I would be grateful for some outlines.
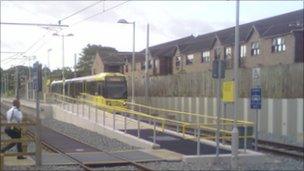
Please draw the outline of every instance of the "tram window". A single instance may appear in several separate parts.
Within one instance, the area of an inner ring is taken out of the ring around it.
[[[94,95],[95,95],[95,93],[97,90],[96,85],[97,87],[96,82],[88,82],[87,85],[87,90],[89,94]]]
[[[104,96],[104,84],[105,83],[102,82],[98,83],[98,95]]]

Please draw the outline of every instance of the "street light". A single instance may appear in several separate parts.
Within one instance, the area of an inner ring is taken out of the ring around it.
[[[48,49],[47,53],[48,51],[47,61],[48,66],[47,64],[47,66],[50,70],[50,60],[49,62],[50,55],[51,50],[52,51],[51,47],[50,49]]]
[[[131,101],[133,105],[134,102],[134,78],[135,62],[135,22],[129,22],[124,19],[119,19],[117,23],[126,24],[133,24],[133,43],[132,58],[132,65],[131,80]]]
[[[62,38],[62,77],[63,83],[62,81],[63,85],[63,93],[61,94],[65,95],[65,82],[64,67],[64,37],[69,37],[74,36],[74,35],[70,33],[71,34],[65,34],[67,35],[61,34],[53,33],[53,36],[58,36]]]

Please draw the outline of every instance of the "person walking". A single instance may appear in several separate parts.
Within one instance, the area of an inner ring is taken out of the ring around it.
[[[8,110],[6,114],[6,118],[8,123],[19,123],[22,121],[23,117],[23,115],[21,111],[20,110],[20,102],[18,99],[14,99],[16,100],[13,100],[13,106]],[[5,129],[5,133],[10,137],[13,139],[17,139],[21,138],[21,128],[16,126],[7,126]],[[20,154],[22,151],[22,144],[20,143],[11,143],[9,144],[1,150],[2,153],[10,149],[16,145],[17,145],[17,150]],[[17,159],[26,159],[26,157],[19,155],[18,157],[17,155]]]

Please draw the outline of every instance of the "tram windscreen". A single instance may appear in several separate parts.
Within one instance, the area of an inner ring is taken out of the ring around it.
[[[106,98],[117,99],[126,99],[127,97],[127,86],[126,81],[124,77],[106,77],[106,93]]]

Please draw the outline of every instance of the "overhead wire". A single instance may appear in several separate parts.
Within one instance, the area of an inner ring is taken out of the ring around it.
[[[130,1],[131,0],[128,0],[113,6],[107,9],[106,10],[104,6],[103,9],[103,11],[90,16],[82,20],[72,24],[70,27],[77,25],[81,23],[98,15],[105,13],[118,7],[121,6],[126,3]],[[12,58],[16,56],[25,54],[30,50],[37,44],[44,39],[47,34],[53,30],[48,30],[43,36],[36,41],[27,49],[22,53],[20,53],[13,55],[9,57],[11,60],[16,59],[18,58],[14,58]],[[75,12],[68,16],[63,18],[60,20],[58,21],[62,21],[67,19],[73,16],[90,8],[100,3],[105,1],[105,0],[103,1],[99,1],[84,8]],[[45,43],[42,45],[32,53],[35,53],[43,47],[47,42],[43,42]],[[6,61],[6,63],[9,63],[11,61]],[[23,60],[28,60],[25,58],[23,58]],[[64,30],[65,29],[61,29],[60,31]],[[20,59],[20,58],[17,59],[21,60]],[[9,60],[8,58],[7,60]]]
[[[102,0],[99,1],[94,3],[84,8],[73,13],[68,16],[63,18],[60,20],[58,21],[62,22],[62,21],[67,19],[75,15],[88,9],[102,2]]]
[[[128,1],[125,1],[116,5],[113,6],[107,9],[105,9],[101,12],[95,13],[95,14],[88,17],[84,19],[74,23],[69,26],[72,27],[81,23],[96,16],[107,12],[120,6],[130,1],[131,0],[126,0]]]

